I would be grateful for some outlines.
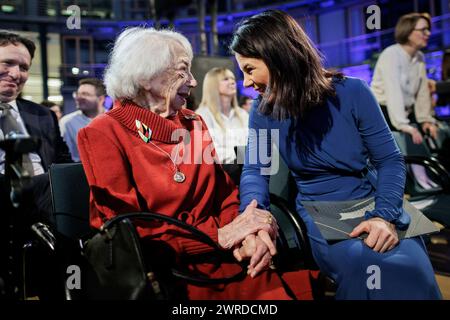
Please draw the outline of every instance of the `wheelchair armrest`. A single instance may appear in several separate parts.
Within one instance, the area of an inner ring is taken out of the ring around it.
[[[406,164],[418,164],[423,166],[430,170],[441,182],[442,191],[446,193],[450,193],[450,175],[449,173],[436,158],[431,157],[419,156],[415,156],[405,155],[404,157]]]
[[[287,201],[280,197],[270,192],[270,200],[271,204],[277,207],[279,211],[283,216],[283,220],[288,222],[288,224],[283,226],[290,230],[283,230],[281,225],[279,221],[279,226],[283,234],[287,232],[293,233],[298,242],[299,250],[303,260],[303,264],[306,269],[317,270],[318,267],[313,258],[310,245],[306,227],[303,221],[299,215],[295,212],[291,210]],[[278,221],[281,217],[278,217]]]

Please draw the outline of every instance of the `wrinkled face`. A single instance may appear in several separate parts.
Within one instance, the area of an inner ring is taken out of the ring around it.
[[[99,104],[102,102],[101,97],[97,96],[96,89],[94,85],[88,84],[83,84],[78,87],[78,89],[75,93],[75,98],[76,104],[79,110],[88,112],[91,111],[95,111],[99,108]]]
[[[226,70],[223,74],[219,75],[219,94],[224,96],[233,97],[236,93],[236,83],[234,75],[230,71]]]
[[[0,101],[5,102],[9,102],[15,100],[22,90],[25,84],[28,79],[30,66],[31,66],[31,55],[23,44],[10,44],[5,46],[0,46]]]
[[[425,19],[419,19],[416,24],[416,25],[414,29],[411,33],[408,38],[409,42],[409,44],[415,48],[419,49],[419,50],[427,46],[428,40],[431,34],[428,23]]]
[[[161,113],[166,112],[170,114],[179,110],[184,106],[190,93],[190,89],[196,86],[197,82],[194,78],[191,72],[191,61],[183,46],[177,42],[174,45],[173,51],[174,61],[170,65],[170,67],[154,78],[150,80],[143,85],[144,89],[150,94],[154,102],[164,107],[157,110]]]
[[[252,87],[262,95],[265,91],[269,84],[270,78],[270,74],[268,69],[265,63],[261,59],[251,58],[246,57],[236,53],[235,56],[239,66],[244,75],[244,80],[243,85],[246,87]]]

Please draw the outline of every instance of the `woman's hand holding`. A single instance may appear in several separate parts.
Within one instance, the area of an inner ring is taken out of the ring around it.
[[[356,237],[365,232],[369,234],[364,241],[364,243],[375,251],[382,253],[390,250],[394,248],[399,242],[397,233],[393,224],[379,217],[375,217],[367,220],[363,222],[356,226],[350,234],[350,237]]]
[[[266,231],[260,230],[257,235],[248,235],[242,243],[242,246],[234,249],[233,253],[235,257],[239,262],[245,259],[250,259],[247,273],[253,278],[262,271],[266,269],[271,266],[273,253],[266,244],[266,241],[262,240],[265,237],[270,240],[270,238]],[[275,246],[275,241],[273,243]],[[276,249],[275,252],[276,255]]]
[[[238,216],[230,223],[218,230],[218,241],[220,246],[225,249],[230,249],[237,245],[240,245],[245,238],[251,234],[257,234],[260,230],[264,230],[270,237],[263,237],[263,241],[265,241],[271,252],[277,252],[272,242],[267,240],[267,238],[274,240],[278,233],[278,226],[276,220],[268,211],[257,208],[257,200],[252,200],[243,213]]]

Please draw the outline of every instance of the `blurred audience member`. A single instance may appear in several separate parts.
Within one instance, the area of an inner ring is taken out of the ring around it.
[[[41,142],[39,148],[34,152],[24,155],[22,165],[31,177],[31,182],[23,184],[19,203],[13,206],[11,202],[10,178],[5,175],[5,152],[0,148],[0,211],[2,215],[2,222],[0,226],[0,281],[5,288],[0,288],[0,301],[4,295],[11,297],[16,296],[20,291],[20,284],[18,280],[22,275],[18,272],[23,267],[20,262],[23,244],[31,239],[30,230],[30,225],[38,221],[52,222],[49,182],[47,171],[50,164],[61,162],[71,162],[69,151],[61,137],[56,117],[53,112],[42,106],[30,101],[18,98],[28,78],[31,65],[35,50],[35,44],[30,40],[12,32],[0,31],[0,140],[18,135],[27,135],[39,138]],[[46,268],[34,263],[33,270],[39,279],[43,279],[45,272],[51,268],[46,260]],[[50,284],[46,283],[44,288],[49,288]],[[11,263],[16,267],[11,269]]]
[[[56,116],[58,121],[62,118],[63,114],[61,108],[61,106],[49,100],[45,100],[40,103],[40,104],[48,108],[55,113]]]
[[[103,104],[104,104],[106,92],[105,87],[100,79],[93,78],[80,79],[78,90],[74,93],[74,97],[78,110],[62,117],[60,124],[61,134],[68,146],[72,155],[73,161],[80,161],[80,159],[77,144],[77,135],[79,130],[87,125],[97,116],[105,111]]]
[[[236,158],[236,154],[234,148],[238,146],[245,146],[247,141],[248,129],[248,113],[241,109],[238,105],[236,93],[237,91],[235,77],[231,71],[225,68],[212,68],[205,76],[203,83],[203,95],[199,107],[196,111],[204,119],[211,134],[220,161],[225,164],[231,164],[235,162]]]
[[[411,135],[414,143],[419,144],[423,142],[422,132],[417,128],[416,124],[420,124],[423,132],[428,132],[433,138],[437,139],[438,129],[432,111],[430,94],[424,59],[424,55],[420,50],[427,46],[431,28],[431,23],[428,15],[417,13],[412,13],[400,17],[395,29],[395,38],[397,43],[386,48],[381,54],[377,62],[371,87],[382,109],[391,130],[406,132]]]

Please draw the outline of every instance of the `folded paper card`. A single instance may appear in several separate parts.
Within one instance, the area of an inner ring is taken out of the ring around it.
[[[312,217],[325,239],[329,241],[345,240],[351,238],[349,235],[354,228],[363,221],[366,211],[374,210],[375,206],[374,197],[356,200],[342,201],[302,201],[303,206]],[[403,204],[403,209],[410,215],[411,219],[410,224],[406,230],[397,230],[400,239],[413,237],[421,235],[439,232],[439,229],[426,217],[408,201],[404,199]]]

